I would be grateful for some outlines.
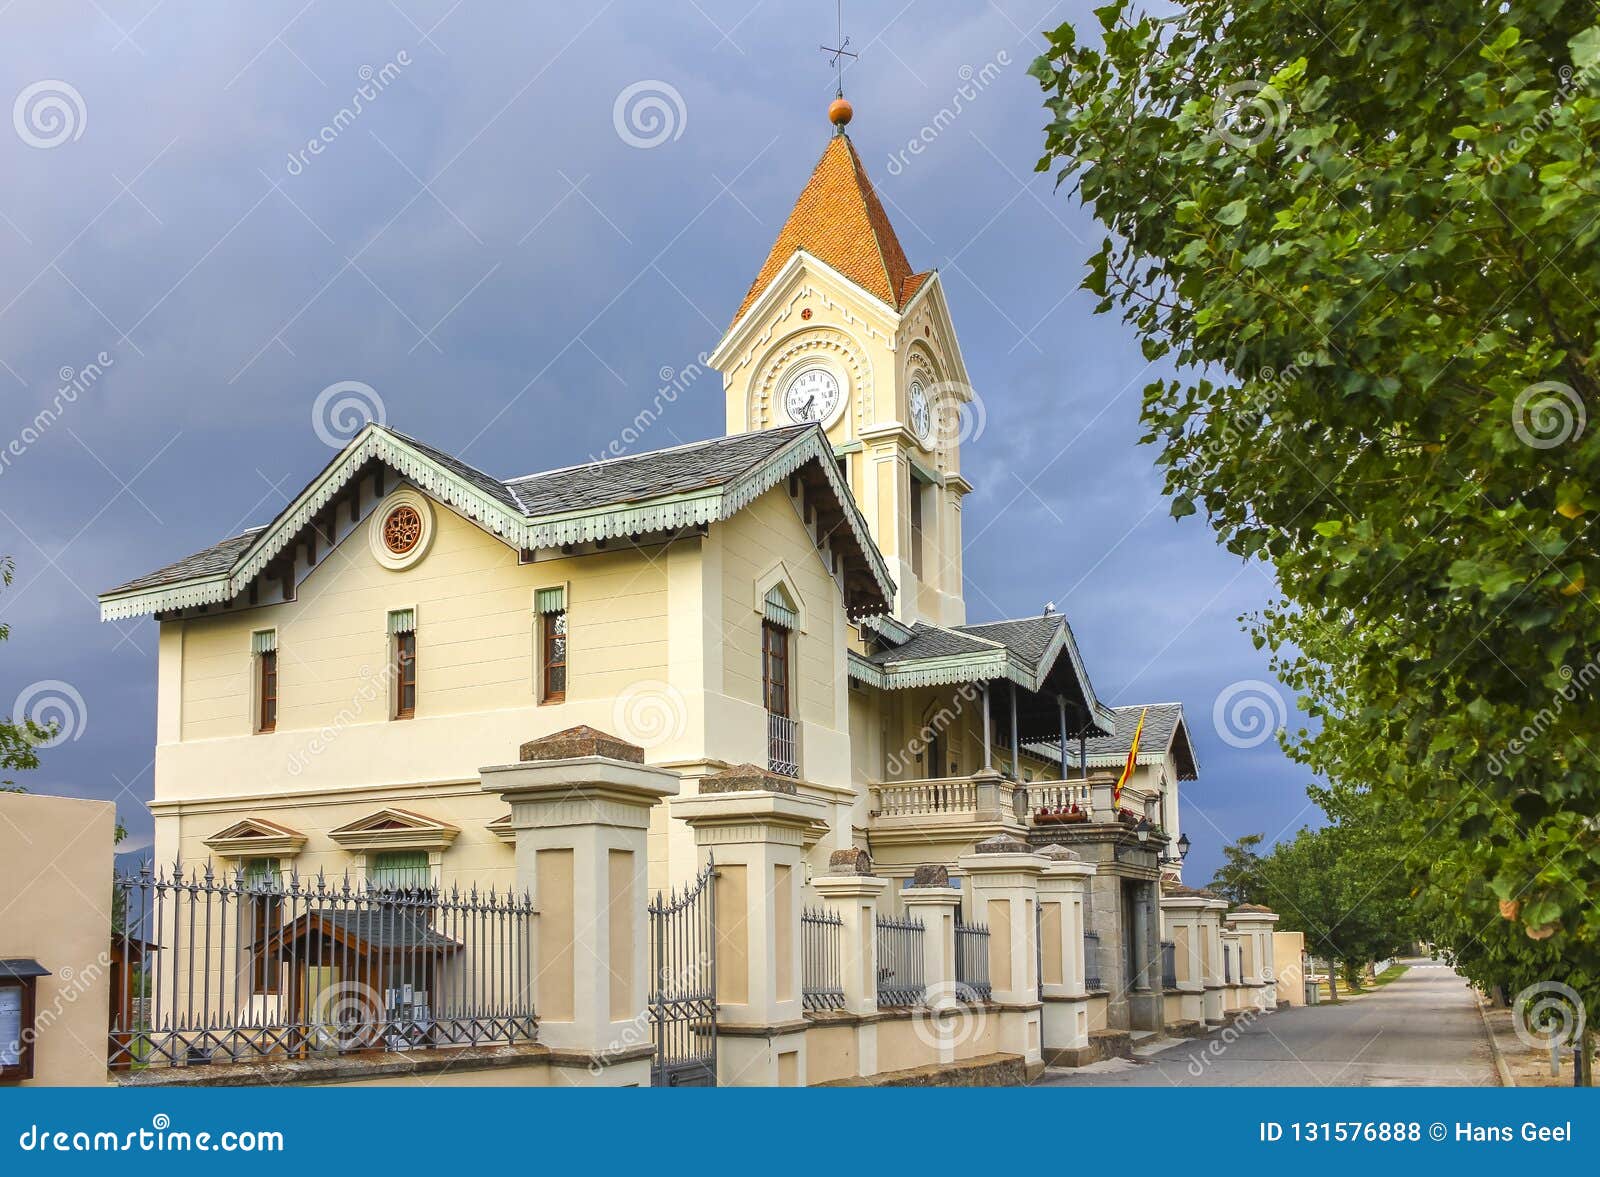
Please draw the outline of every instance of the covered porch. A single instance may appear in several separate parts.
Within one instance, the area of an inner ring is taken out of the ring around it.
[[[878,727],[876,747],[863,775],[868,796],[867,835],[874,859],[887,874],[913,874],[917,866],[951,862],[981,841],[999,835],[1022,839],[1037,811],[1068,812],[1075,806],[1087,818],[1090,801],[1086,777],[1063,775],[1063,764],[1083,765],[1086,740],[1115,733],[1116,715],[1097,699],[1064,616],[1049,612],[1034,618],[950,628],[875,619],[867,652],[851,654],[851,677],[875,696],[870,720]]]

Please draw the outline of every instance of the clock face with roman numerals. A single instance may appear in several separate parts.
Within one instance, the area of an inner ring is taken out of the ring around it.
[[[910,422],[913,432],[923,445],[927,446],[932,434],[932,412],[926,393],[920,381],[913,381],[909,388],[908,403]]]
[[[801,371],[789,380],[784,392],[783,400],[785,411],[790,421],[797,424],[818,423],[827,426],[835,420],[843,406],[843,400],[838,379],[828,369],[813,367]]]

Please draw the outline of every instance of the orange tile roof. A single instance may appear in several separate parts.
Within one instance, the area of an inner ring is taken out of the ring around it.
[[[809,252],[896,310],[902,309],[927,278],[929,273],[915,274],[847,134],[836,134],[830,141],[733,319],[735,323],[759,297],[796,250]]]

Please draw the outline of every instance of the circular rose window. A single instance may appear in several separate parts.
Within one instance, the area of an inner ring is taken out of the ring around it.
[[[402,504],[394,508],[383,521],[383,542],[388,551],[396,555],[405,555],[415,548],[422,536],[423,522],[417,510],[409,505]]]

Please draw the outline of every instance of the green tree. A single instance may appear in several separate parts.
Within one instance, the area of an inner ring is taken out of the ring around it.
[[[1243,903],[1259,902],[1261,857],[1257,849],[1265,838],[1262,832],[1242,836],[1234,842],[1226,844],[1223,849],[1224,860],[1213,876],[1209,888],[1236,905]]]
[[[35,769],[39,764],[37,746],[52,735],[52,729],[33,722],[24,716],[20,722],[0,714],[0,773],[7,774]],[[10,556],[0,557],[0,587],[10,587],[14,576],[14,562]],[[25,791],[8,775],[0,780],[0,791],[19,792]],[[0,643],[10,638],[9,623],[0,622]]]
[[[1272,564],[1283,599],[1251,624],[1315,723],[1289,740],[1291,751],[1324,778],[1369,792],[1393,858],[1426,864],[1415,905],[1469,976],[1567,976],[1600,1009],[1600,762],[1591,745],[1600,723],[1600,610],[1585,578],[1597,555],[1591,525],[1600,506],[1600,429],[1585,428],[1599,389],[1593,290],[1600,280],[1600,28],[1594,7],[1555,0],[1438,0],[1425,6],[1329,0],[1312,17],[1276,0],[1192,0],[1160,19],[1117,0],[1100,9],[1100,44],[1081,44],[1070,25],[1047,33],[1048,50],[1034,65],[1050,115],[1041,167],[1073,185],[1108,231],[1084,284],[1139,331],[1146,356],[1167,369],[1144,389],[1143,418],[1179,517],[1202,509],[1230,551]]]

